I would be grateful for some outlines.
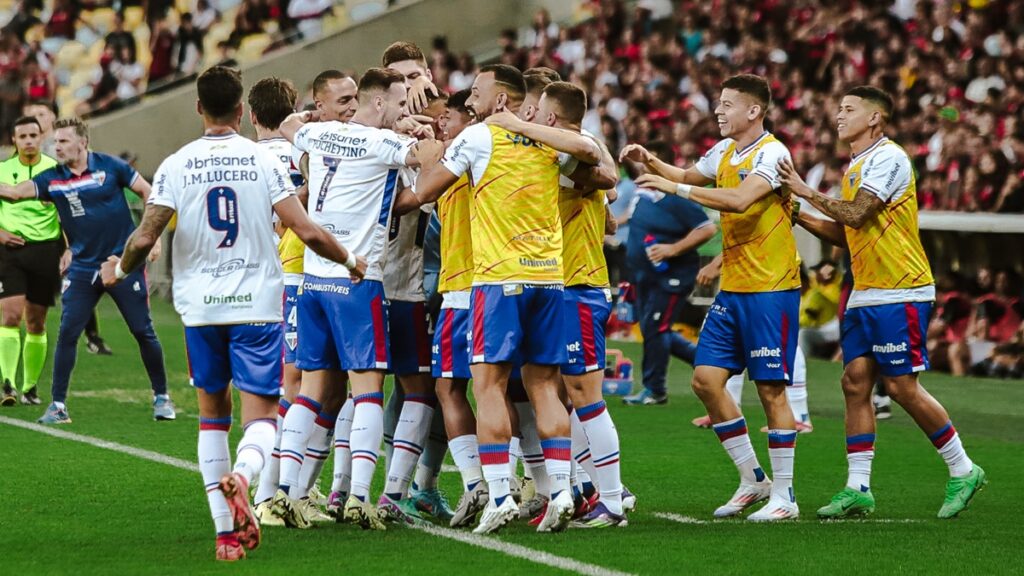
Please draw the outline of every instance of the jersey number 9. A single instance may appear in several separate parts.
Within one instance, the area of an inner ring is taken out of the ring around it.
[[[217,248],[229,248],[233,246],[237,239],[239,232],[237,205],[237,195],[233,189],[226,187],[214,187],[207,194],[207,209],[209,225],[213,230],[226,233]]]

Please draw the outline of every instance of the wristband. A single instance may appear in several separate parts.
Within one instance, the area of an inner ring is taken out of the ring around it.
[[[692,186],[688,184],[681,183],[676,185],[676,195],[688,199],[690,195]]]
[[[122,280],[128,276],[124,271],[121,266],[120,260],[115,267],[114,273],[117,280]]]
[[[344,266],[349,270],[355,269],[357,265],[357,258],[353,252],[349,251],[347,260],[344,262]]]
[[[799,216],[801,209],[802,204],[798,201],[794,201],[791,216],[791,225],[794,226],[798,225]]]

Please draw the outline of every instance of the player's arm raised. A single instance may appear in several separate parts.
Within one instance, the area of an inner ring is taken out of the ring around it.
[[[678,183],[651,173],[640,176],[636,181],[637,186],[660,190],[666,193],[679,195],[694,201],[702,205],[722,212],[743,213],[759,200],[773,192],[772,184],[764,177],[746,177],[737,188],[704,188],[685,183]],[[697,170],[686,170],[688,174]]]
[[[705,176],[695,169],[685,169],[674,166],[657,158],[641,145],[637,144],[629,144],[620,152],[619,161],[630,160],[643,164],[651,173],[661,176],[673,182],[697,186],[702,186],[713,183],[713,180]]]
[[[858,190],[853,200],[847,201],[830,197],[811,188],[802,179],[789,159],[784,157],[779,163],[779,172],[782,183],[796,195],[807,200],[816,208],[840,224],[857,229],[883,209],[885,204],[879,197],[862,186]]]
[[[101,277],[105,286],[112,286],[142,265],[158,243],[161,235],[175,213],[174,209],[164,206],[150,204],[146,206],[141,223],[128,239],[122,257],[111,256],[101,265]]]
[[[797,215],[797,223],[815,236],[838,247],[847,248],[845,233],[842,225],[834,221],[814,216],[802,211]]]
[[[367,263],[363,257],[355,255],[343,246],[326,230],[312,221],[303,207],[295,196],[290,196],[274,204],[273,208],[284,226],[292,230],[305,245],[321,256],[346,266],[354,278],[362,279],[365,274]]]
[[[488,117],[484,122],[489,125],[495,125],[512,132],[542,143],[556,150],[570,155],[581,163],[592,165],[598,165],[601,160],[601,151],[599,146],[590,138],[574,131],[524,121],[510,112],[499,112]]]
[[[618,183],[618,168],[613,157],[606,147],[602,145],[598,145],[601,155],[600,162],[595,166],[582,164],[577,166],[569,177],[573,182],[582,186],[586,190],[585,194],[598,190],[605,190],[608,203],[614,202],[618,196],[615,187]]]
[[[396,199],[393,210],[401,215],[417,209],[421,206],[435,201],[459,179],[440,163],[445,149],[444,142],[437,140],[423,140],[416,144],[411,153],[416,156],[416,161],[420,168],[414,187],[403,189]]]
[[[17,201],[37,198],[36,186],[33,180],[26,180],[16,185],[0,184],[0,199],[11,201]]]
[[[288,141],[294,144],[295,140],[295,136],[299,129],[305,124],[316,120],[319,114],[315,111],[304,111],[294,113],[287,116],[280,126],[280,132]]]

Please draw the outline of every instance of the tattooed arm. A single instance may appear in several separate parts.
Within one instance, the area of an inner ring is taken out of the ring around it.
[[[835,199],[815,191],[806,184],[796,171],[789,159],[779,163],[779,175],[784,186],[789,188],[794,194],[809,201],[816,208],[840,224],[856,229],[861,228],[867,221],[884,208],[885,204],[878,196],[861,187],[852,201]]]
[[[158,241],[175,212],[172,208],[151,204],[146,207],[141,223],[128,239],[122,257],[110,256],[100,269],[104,285],[111,286],[120,280],[116,272],[118,268],[125,274],[130,273],[142,265],[144,261]]]

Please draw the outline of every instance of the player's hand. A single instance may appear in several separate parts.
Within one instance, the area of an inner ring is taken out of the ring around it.
[[[639,187],[657,190],[669,194],[675,194],[677,185],[663,177],[653,174],[644,174],[637,178],[636,185]]]
[[[675,247],[671,244],[655,244],[646,248],[646,252],[649,259],[656,265],[662,261],[670,259],[677,256]]]
[[[435,165],[440,161],[444,153],[445,147],[444,142],[437,140],[432,140],[428,139],[419,141],[414,148],[414,155],[421,166]]]
[[[72,260],[72,254],[70,250],[65,250],[60,259],[59,266],[59,271],[61,275],[65,274],[71,264]]]
[[[809,199],[814,195],[814,191],[805,183],[796,170],[790,158],[785,157],[779,161],[778,166],[780,181],[783,187],[790,190],[795,195],[802,198]]]
[[[0,229],[0,245],[11,247],[19,247],[25,245],[25,240],[17,235]]]
[[[162,253],[162,243],[159,237],[154,244],[146,260],[151,263],[157,261]]]
[[[436,86],[425,76],[421,76],[411,81],[407,96],[407,103],[406,107],[409,114],[417,114],[427,108],[429,104],[427,92],[432,93],[435,97],[440,95]]]
[[[638,144],[629,144],[621,150],[619,157],[619,162],[623,162],[626,159],[641,163],[645,165],[651,163],[654,158],[646,148]]]
[[[350,275],[354,282],[358,282],[364,278],[368,265],[368,264],[365,258],[357,255],[356,257],[357,263],[354,269],[349,270]]]
[[[712,262],[700,269],[696,278],[696,282],[699,286],[706,287],[710,287],[721,274],[721,267],[714,262]]]
[[[483,122],[488,125],[493,125],[511,132],[518,132],[522,122],[516,115],[511,112],[506,111],[504,112],[498,112],[491,115]]]
[[[110,256],[106,261],[101,264],[100,275],[104,286],[110,287],[116,285],[119,281],[116,276],[115,269],[120,262],[120,258],[116,256]]]
[[[433,120],[431,117],[422,115],[411,115],[409,116],[404,116],[395,123],[393,130],[398,133],[413,136],[417,136],[418,131],[421,131],[424,126],[430,128],[431,137],[433,137],[432,126]]]

